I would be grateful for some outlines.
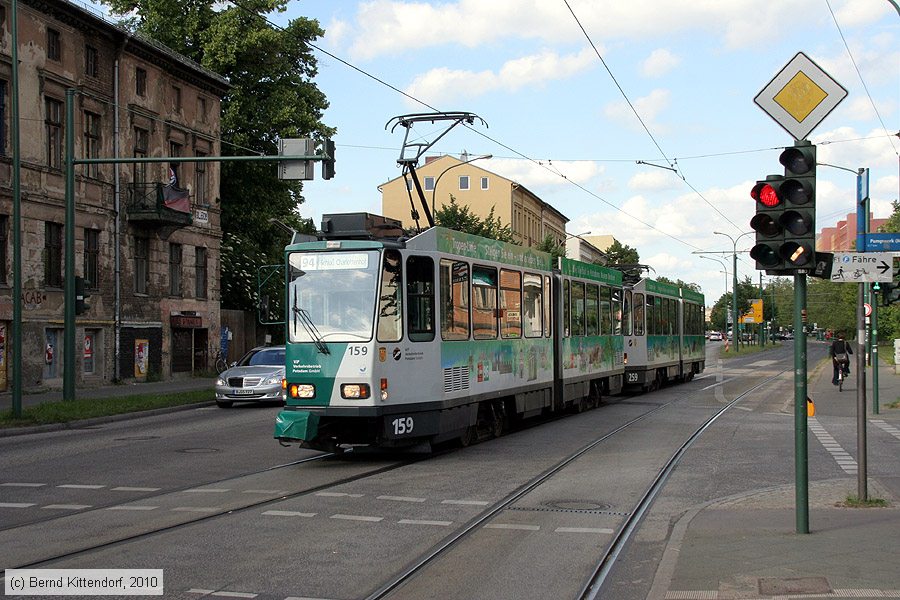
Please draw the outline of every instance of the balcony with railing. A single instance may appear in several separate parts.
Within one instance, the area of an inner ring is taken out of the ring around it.
[[[154,226],[163,226],[167,225],[186,226],[192,224],[192,215],[190,209],[190,198],[187,191],[168,186],[158,183],[133,183],[128,185],[128,196],[126,204],[126,213],[128,221]]]

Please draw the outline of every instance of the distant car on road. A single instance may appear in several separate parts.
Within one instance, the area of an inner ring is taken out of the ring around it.
[[[723,334],[720,332],[711,332],[709,335],[709,341],[722,341],[723,339]]]
[[[220,408],[230,408],[234,402],[284,401],[282,384],[285,374],[285,346],[264,346],[254,348],[218,376],[215,387],[216,403]]]

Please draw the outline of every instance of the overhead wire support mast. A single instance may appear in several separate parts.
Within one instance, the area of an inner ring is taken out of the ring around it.
[[[406,127],[406,131],[397,164],[403,167],[404,173],[409,172],[411,176],[429,227],[434,227],[434,221],[420,181],[416,173],[415,168],[423,154],[457,125],[464,123],[471,125],[477,120],[487,128],[487,124],[480,116],[469,112],[458,111],[451,112],[415,113],[393,117],[386,123],[385,130],[389,127],[392,133],[398,126]],[[414,124],[420,122],[428,122],[433,123],[437,121],[453,121],[450,125],[439,135],[429,143],[409,141],[410,131]],[[418,220],[413,206],[413,217],[418,228]]]

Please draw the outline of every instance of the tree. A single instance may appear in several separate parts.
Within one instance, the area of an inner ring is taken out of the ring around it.
[[[639,263],[640,259],[638,251],[634,248],[623,244],[615,239],[612,244],[605,250],[608,260],[608,266],[613,267],[616,265],[635,265]]]
[[[566,251],[565,244],[558,242],[551,234],[547,234],[541,242],[541,243],[536,246],[536,249],[548,253],[552,255],[552,264],[557,265],[560,257],[566,258]]]
[[[328,138],[336,131],[320,122],[328,101],[312,80],[317,73],[316,60],[309,43],[325,34],[316,20],[301,18],[294,19],[283,29],[270,25],[262,15],[286,10],[288,0],[244,0],[238,5],[208,0],[101,0],[115,13],[126,16],[126,25],[156,40],[226,78],[232,87],[222,101],[221,134],[223,155],[277,154],[277,141],[281,138],[304,137]],[[268,219],[277,218],[300,231],[315,232],[314,224],[300,216],[299,205],[303,202],[301,182],[278,180],[275,163],[241,162],[224,162],[220,186],[223,237],[222,264],[245,263],[250,256],[256,265],[281,263],[285,238],[274,234]],[[255,307],[255,292],[248,291],[245,269],[222,268],[222,306],[249,310]],[[244,256],[227,256],[236,248],[243,248]],[[250,269],[250,280],[255,282],[255,269]]]
[[[664,276],[659,276],[655,278],[658,282],[667,283],[673,285],[677,287],[689,289],[693,291],[698,293],[702,293],[702,289],[700,285],[695,283],[688,283],[684,281],[679,278],[674,281]]]
[[[488,216],[483,219],[474,214],[468,206],[462,206],[457,203],[455,197],[451,194],[449,203],[436,210],[434,217],[435,225],[504,242],[515,243],[510,226],[502,224],[499,218],[494,216],[494,206],[490,210]]]

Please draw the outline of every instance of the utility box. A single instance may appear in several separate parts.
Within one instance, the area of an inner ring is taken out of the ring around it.
[[[900,374],[900,339],[894,339],[894,364],[895,374]]]

